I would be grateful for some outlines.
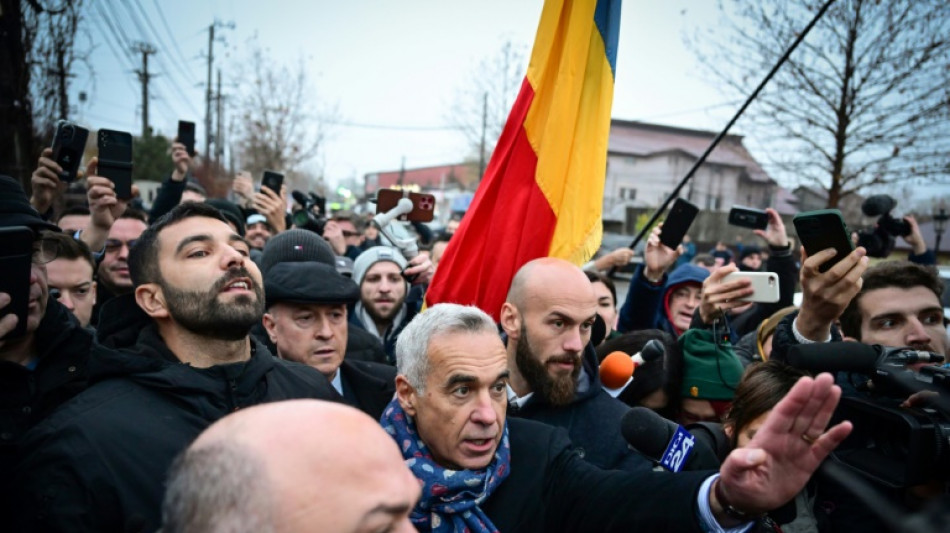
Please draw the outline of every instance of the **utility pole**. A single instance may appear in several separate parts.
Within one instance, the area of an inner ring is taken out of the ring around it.
[[[213,58],[213,52],[214,32],[217,21],[216,19],[209,27],[208,65],[206,99],[205,135],[205,150],[204,152],[206,156],[210,156],[211,132],[212,119],[211,115],[212,111],[211,105],[212,95],[212,80]]]
[[[205,155],[211,158],[212,126],[212,102],[213,98],[212,87],[212,83],[213,63],[214,59],[213,48],[215,28],[233,29],[235,26],[233,22],[225,23],[215,19],[213,23],[209,25],[208,66],[207,77],[205,131]]]
[[[217,121],[216,126],[216,133],[214,138],[215,152],[214,150],[215,160],[216,177],[220,174],[221,162],[223,158],[224,148],[222,124],[223,124],[223,96],[221,90],[221,70],[217,69],[217,84],[216,105],[217,103],[216,117]]]
[[[142,85],[142,137],[145,138],[151,136],[151,130],[149,126],[149,103],[148,90],[149,82],[152,76],[148,69],[148,56],[158,51],[150,44],[142,42],[137,42],[133,48],[134,51],[142,54],[142,69],[136,72]]]

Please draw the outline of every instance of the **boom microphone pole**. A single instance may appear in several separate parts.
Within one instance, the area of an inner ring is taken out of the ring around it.
[[[786,61],[797,47],[835,0],[828,0],[804,29],[744,103],[725,127],[717,136],[659,208],[652,216],[646,225],[640,231],[631,243],[630,248],[635,249],[636,245],[642,240],[645,234],[655,223],[661,214],[665,211],[672,200],[677,197],[680,191],[693,176],[747,108]],[[611,272],[612,275],[617,267],[612,267]]]

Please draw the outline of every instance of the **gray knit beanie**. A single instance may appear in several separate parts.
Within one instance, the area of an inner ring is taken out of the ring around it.
[[[390,261],[398,265],[400,270],[405,269],[407,265],[407,261],[397,249],[386,246],[377,246],[368,249],[359,255],[354,262],[353,269],[353,280],[359,285],[361,285],[363,278],[372,265],[381,261]]]

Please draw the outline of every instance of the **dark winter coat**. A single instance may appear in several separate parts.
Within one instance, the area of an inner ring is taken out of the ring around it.
[[[354,360],[344,359],[339,369],[345,402],[357,408],[366,413],[376,420],[379,420],[385,408],[393,398],[395,391],[396,368],[390,365]]]
[[[14,478],[18,490],[9,517],[15,525],[10,531],[153,531],[160,526],[160,510],[166,473],[173,459],[213,422],[238,409],[262,403],[295,398],[340,399],[325,378],[314,369],[274,358],[261,344],[254,343],[249,361],[198,369],[180,362],[166,345],[152,322],[138,309],[131,297],[120,297],[104,310],[89,366],[90,387],[69,401],[25,436],[23,448],[27,453]]]
[[[54,298],[49,298],[46,312],[34,334],[36,358],[32,369],[13,362],[0,361],[0,484],[5,485],[9,481],[16,459],[16,445],[23,436],[56,408],[86,388],[87,382],[87,364],[93,336],[92,331],[81,327],[75,317]]]
[[[698,521],[697,498],[699,487],[712,472],[626,472],[601,470],[581,458],[563,430],[527,420],[508,419],[511,455],[510,474],[481,507],[501,533],[597,532],[601,533],[670,531],[681,532],[702,531]]]

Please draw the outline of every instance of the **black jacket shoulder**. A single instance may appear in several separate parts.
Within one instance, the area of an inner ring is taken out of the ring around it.
[[[665,472],[630,472],[601,470],[580,458],[572,446],[565,430],[526,420],[510,419],[508,423],[511,449],[511,474],[481,507],[501,532],[564,532],[701,531],[697,517],[697,496],[700,485],[712,472],[683,472],[676,474]]]
[[[343,396],[345,402],[356,407],[375,419],[379,420],[385,408],[393,398],[395,393],[395,386],[396,368],[388,365],[364,361],[351,361],[345,358],[339,369],[343,386]]]

